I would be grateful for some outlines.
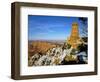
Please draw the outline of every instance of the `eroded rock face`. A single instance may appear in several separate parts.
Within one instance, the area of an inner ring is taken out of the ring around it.
[[[29,43],[29,47],[28,45],[29,49],[28,52],[30,56],[32,56],[37,53],[40,53],[41,55],[44,54],[42,55],[46,54],[47,50],[52,49],[50,48],[56,47],[56,45],[48,42],[37,41],[33,41],[30,45]]]

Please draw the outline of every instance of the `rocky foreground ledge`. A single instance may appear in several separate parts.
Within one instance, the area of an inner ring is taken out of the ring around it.
[[[79,64],[87,64],[87,53],[86,49],[75,49],[69,45],[67,43],[67,45],[65,44],[61,45],[53,43],[45,42],[33,42],[32,45],[28,46],[30,47],[29,52],[28,62],[28,66],[41,66],[56,65],[64,65]],[[86,45],[82,45],[84,46],[80,46],[83,47],[87,47]]]

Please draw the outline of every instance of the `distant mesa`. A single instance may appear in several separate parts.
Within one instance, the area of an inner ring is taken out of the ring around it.
[[[56,47],[56,45],[55,44],[43,41],[34,41],[30,44],[29,44],[28,48],[29,46],[29,54],[32,55],[37,53],[44,54],[44,56],[47,51],[48,50],[54,47]]]

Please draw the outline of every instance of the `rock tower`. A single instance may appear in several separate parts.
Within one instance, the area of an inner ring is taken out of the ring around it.
[[[82,41],[79,35],[78,23],[74,22],[72,25],[72,29],[71,34],[67,41],[67,43],[71,45],[73,48],[77,48],[78,45],[82,43]]]

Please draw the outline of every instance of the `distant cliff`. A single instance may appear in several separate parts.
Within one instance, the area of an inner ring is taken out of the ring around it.
[[[45,55],[45,53],[46,53],[48,49],[50,49],[57,46],[55,45],[57,44],[49,43],[51,42],[39,41],[34,41],[28,44],[28,52],[29,56],[31,56],[35,54],[35,53],[39,53],[43,55]]]

